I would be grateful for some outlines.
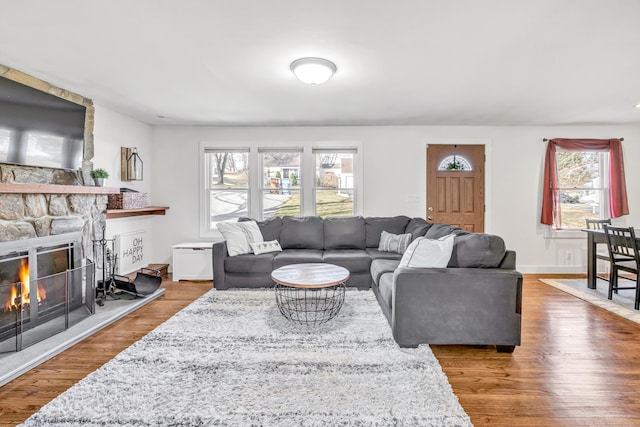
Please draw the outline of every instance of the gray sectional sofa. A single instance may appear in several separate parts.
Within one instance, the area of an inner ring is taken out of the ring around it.
[[[265,241],[278,240],[283,251],[256,255],[251,253],[229,257],[224,240],[213,245],[214,287],[221,290],[237,287],[261,287],[272,286],[271,273],[275,268],[294,263],[324,262],[343,266],[349,270],[351,276],[345,285],[362,289],[372,289],[391,326],[394,338],[401,347],[414,347],[420,344],[496,345],[498,351],[511,352],[520,344],[521,324],[522,275],[515,270],[515,252],[506,249],[503,239],[494,235],[468,232],[445,224],[431,224],[420,218],[397,217],[340,217],[323,219],[319,217],[276,217],[257,222]],[[453,252],[447,268],[423,268],[399,267],[402,254],[378,250],[382,231],[394,234],[410,233],[412,238],[423,237],[434,239],[455,233]]]

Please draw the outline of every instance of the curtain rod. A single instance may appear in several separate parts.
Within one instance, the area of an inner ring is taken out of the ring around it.
[[[551,139],[543,138],[543,142],[546,142],[550,140]],[[624,137],[620,137],[619,139],[621,142],[624,141]]]

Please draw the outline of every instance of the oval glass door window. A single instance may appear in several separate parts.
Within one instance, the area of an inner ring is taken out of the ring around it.
[[[462,170],[469,171],[473,170],[472,166],[466,158],[460,156],[452,155],[443,159],[437,169],[442,171],[451,170]]]

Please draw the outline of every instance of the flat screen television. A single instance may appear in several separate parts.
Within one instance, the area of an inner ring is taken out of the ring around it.
[[[27,86],[4,77],[0,77],[0,163],[4,163],[75,170],[82,166],[84,133],[86,107]]]

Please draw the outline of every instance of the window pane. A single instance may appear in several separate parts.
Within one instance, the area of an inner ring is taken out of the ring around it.
[[[262,182],[263,190],[263,218],[286,215],[297,216],[301,215],[301,152],[262,152],[263,178]]]
[[[585,227],[585,218],[592,219],[601,219],[600,212],[600,204],[601,190],[568,190],[560,192],[560,200],[562,228],[580,229]]]
[[[317,188],[353,188],[353,153],[341,153],[319,152],[316,155],[316,184]]]
[[[438,167],[438,170],[460,170],[469,171],[473,170],[473,169],[469,161],[465,158],[461,156],[452,155],[444,158]]]
[[[600,157],[598,152],[584,152],[558,151],[556,155],[559,183],[559,188],[601,188],[600,175]]]
[[[248,216],[248,206],[247,202],[248,198],[248,191],[236,190],[219,190],[211,189],[210,206],[210,212],[211,228],[214,229],[217,222],[234,220],[242,216]]]
[[[286,215],[293,216],[300,216],[301,214],[300,191],[291,189],[283,188],[280,193],[276,190],[265,190],[263,193],[263,218],[268,218],[276,216],[282,216]]]
[[[211,169],[211,188],[248,188],[248,153],[244,152],[215,152],[207,154],[210,158],[209,162]]]
[[[352,191],[346,192],[342,191],[339,189],[316,189],[316,215],[323,217],[334,216],[352,216],[354,211]]]

